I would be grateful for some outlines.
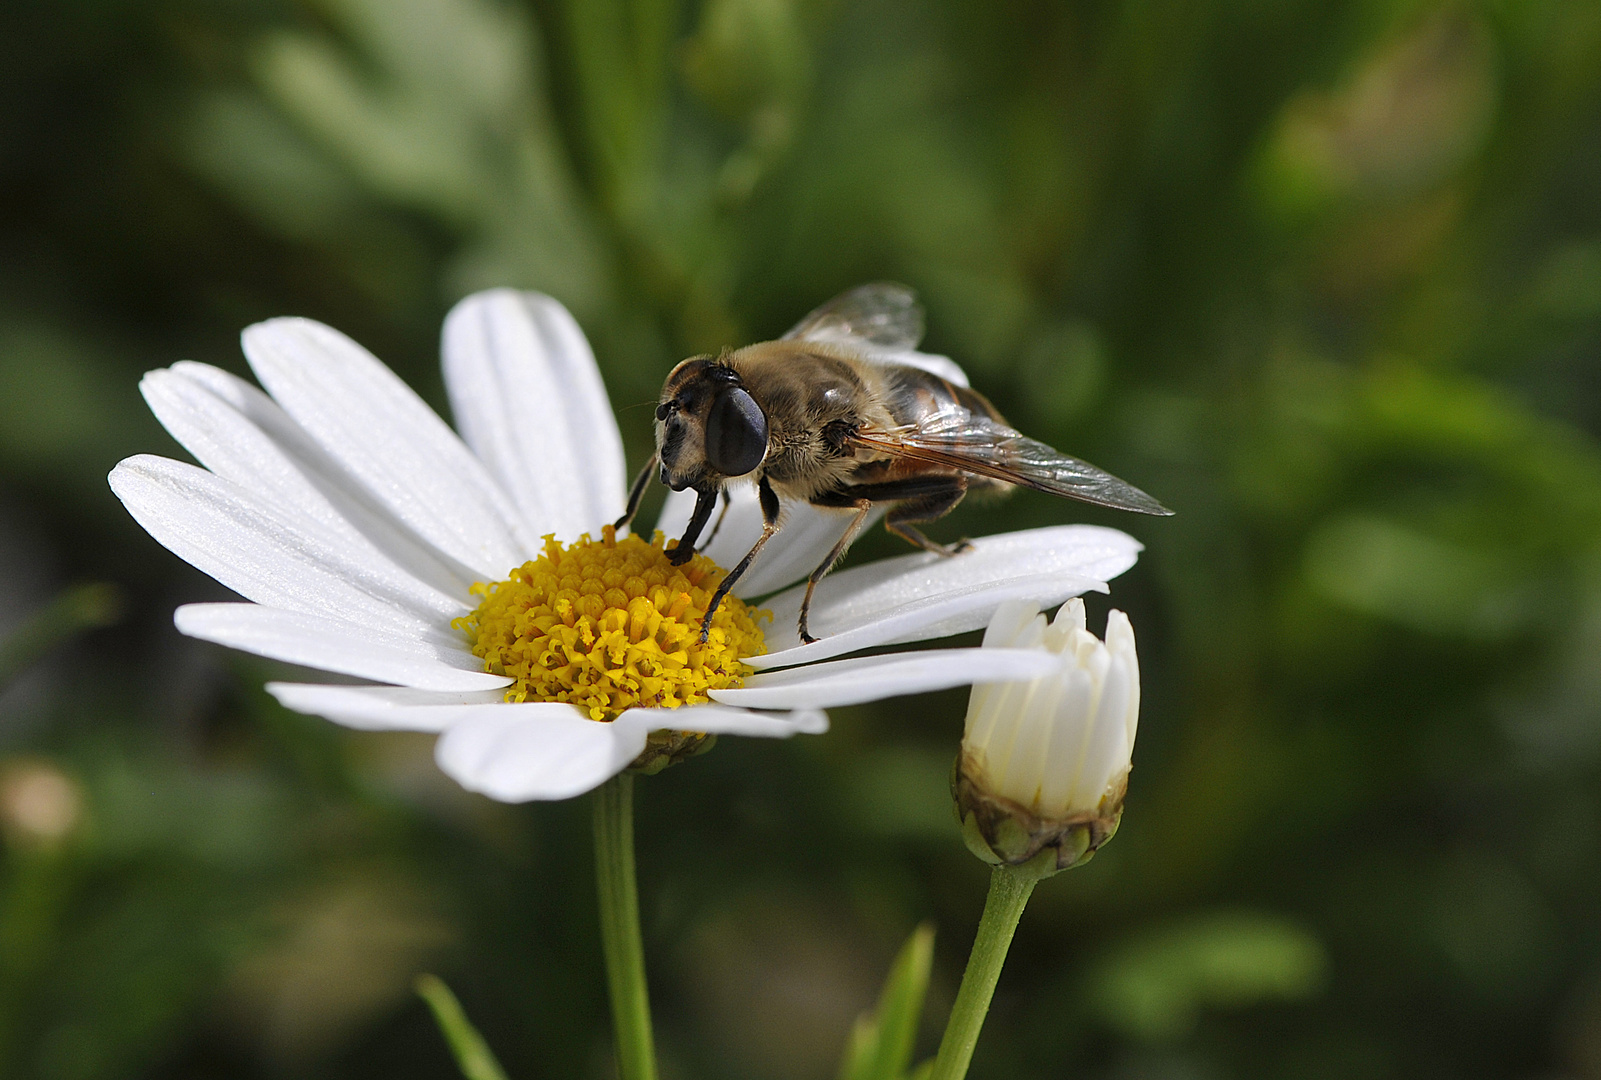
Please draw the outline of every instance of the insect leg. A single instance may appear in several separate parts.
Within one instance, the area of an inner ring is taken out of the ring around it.
[[[810,635],[808,627],[809,610],[815,588],[818,582],[841,558],[860,530],[873,504],[871,500],[864,498],[855,503],[857,513],[848,527],[824,559],[809,576],[807,588],[800,610],[798,627],[799,635],[803,643],[808,644],[818,640]]]
[[[711,620],[721,602],[738,579],[743,575],[767,541],[779,529],[780,502],[764,475],[757,486],[764,521],[762,533],[753,546],[733,569],[727,573],[710,600],[703,618],[699,641],[702,645],[707,641]]]
[[[944,492],[934,492],[896,504],[886,515],[886,529],[919,547],[943,556],[955,555],[972,547],[971,543],[965,539],[951,545],[944,545],[930,539],[912,524],[934,521],[949,513],[964,497],[967,487],[966,477],[958,475],[950,478],[952,485]]]
[[[672,565],[678,566],[688,562],[695,552],[695,544],[709,517],[718,497],[717,488],[706,488],[697,491],[697,501],[690,520],[674,548],[666,553]]]
[[[630,525],[637,514],[649,481],[657,466],[658,456],[653,452],[633,481],[629,490],[624,514],[614,524],[614,528],[620,529]]]
[[[726,517],[731,505],[731,497],[726,486],[722,490],[722,505],[711,531],[706,537],[705,542],[701,545],[702,549],[709,548],[714,541]]]
[[[897,504],[887,514],[886,529],[917,546],[944,555],[952,555],[966,548],[966,541],[946,548],[925,536],[911,524],[932,521],[945,515],[961,501],[969,487],[969,477],[956,473],[931,473],[892,480],[846,485],[813,498],[813,504],[829,506],[854,506],[858,499]]]

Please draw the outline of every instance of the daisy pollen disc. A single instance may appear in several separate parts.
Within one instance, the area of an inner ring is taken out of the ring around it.
[[[592,720],[608,721],[630,708],[676,707],[707,702],[711,691],[740,686],[750,669],[739,658],[766,652],[757,612],[732,595],[725,596],[714,616],[705,645],[699,642],[703,614],[724,572],[709,558],[697,554],[681,567],[669,563],[660,531],[648,542],[635,535],[620,539],[608,524],[597,542],[587,534],[568,546],[545,535],[543,555],[511,571],[508,580],[471,587],[483,599],[471,614],[455,620],[488,672],[516,680],[506,691],[507,702],[543,701],[571,703],[585,709]]]

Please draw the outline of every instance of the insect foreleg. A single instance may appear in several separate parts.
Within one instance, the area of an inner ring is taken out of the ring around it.
[[[625,512],[614,524],[614,528],[621,529],[630,525],[637,514],[646,489],[658,463],[658,455],[653,452],[633,481],[627,496]]]
[[[767,541],[779,529],[780,502],[764,475],[758,484],[759,500],[763,515],[763,529],[759,538],[738,564],[727,573],[710,600],[703,618],[699,641],[703,644],[707,641],[712,617],[723,599],[735,583],[746,571]]]
[[[842,557],[861,529],[873,504],[871,500],[863,498],[855,503],[857,512],[848,527],[824,559],[811,573],[799,615],[798,632],[802,643],[809,644],[818,640],[810,635],[808,627],[809,610],[816,584]]]
[[[726,518],[731,505],[731,497],[726,486],[722,489],[721,502],[721,507],[716,520],[702,547],[704,549],[709,548],[715,540]]]
[[[697,502],[684,532],[673,549],[667,553],[669,561],[676,566],[685,564],[694,555],[696,542],[706,524],[718,497],[718,488],[709,487],[697,491]]]

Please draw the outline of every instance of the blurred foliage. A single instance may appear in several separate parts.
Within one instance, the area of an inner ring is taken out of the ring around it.
[[[902,1080],[911,1062],[931,972],[934,934],[932,926],[925,923],[915,929],[896,957],[874,1010],[859,1017],[854,1025],[839,1075],[840,1080]]]
[[[273,667],[177,637],[170,609],[221,591],[143,537],[109,495],[103,474],[122,454],[173,450],[134,392],[140,371],[189,357],[244,371],[233,336],[257,318],[305,314],[350,331],[438,403],[438,320],[463,293],[493,283],[547,290],[570,305],[594,340],[634,459],[646,453],[649,400],[676,358],[772,335],[842,287],[884,277],[914,284],[928,303],[931,348],[957,357],[1020,427],[1146,487],[1180,512],[1171,521],[1130,520],[1028,494],[942,523],[946,535],[1080,519],[1125,526],[1149,545],[1141,565],[1113,586],[1140,633],[1147,704],[1125,825],[1098,860],[1036,892],[975,1063],[974,1077],[1601,1077],[1601,6],[1569,0],[1072,0],[685,0],[14,0],[0,24],[0,654],[30,661],[0,695],[0,1075],[27,1078],[452,1075],[453,1063],[411,981],[438,970],[514,1078],[609,1076],[584,804],[498,807],[459,792],[433,770],[427,738],[354,734],[280,711],[258,689]],[[641,785],[641,876],[666,1077],[826,1078],[914,925],[939,926],[916,1062],[930,1053],[982,901],[984,874],[948,824],[945,785],[964,700],[956,693],[838,712],[830,735],[779,746],[741,739]],[[82,581],[114,583],[127,616],[51,601]],[[897,550],[879,534],[856,557]]]
[[[1319,941],[1296,923],[1246,912],[1220,912],[1187,918],[1177,925],[1157,927],[1127,943],[1103,959],[1087,980],[1086,999],[1094,1003],[1106,1023],[1132,1039],[1155,1042],[1192,1034],[1204,1007],[1236,1007],[1277,999],[1302,1000],[1321,990],[1325,961]]]
[[[428,1004],[441,1031],[450,1047],[465,1080],[506,1080],[505,1075],[493,1053],[465,1015],[458,1000],[443,981],[432,975],[423,975],[416,980],[415,990]]]

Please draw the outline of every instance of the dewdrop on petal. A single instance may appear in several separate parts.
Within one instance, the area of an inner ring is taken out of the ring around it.
[[[961,752],[953,776],[953,792],[965,842],[976,856],[993,865],[1020,865],[1037,860],[1047,873],[1086,862],[1115,832],[1121,815],[1139,712],[1139,674],[1133,631],[1124,613],[1111,611],[1104,643],[1087,630],[1083,601],[1072,598],[1049,624],[1033,605],[1009,602],[996,611],[984,638],[985,647],[1042,649],[1060,657],[1060,666],[1050,674],[1030,682],[976,685],[971,694]]]

